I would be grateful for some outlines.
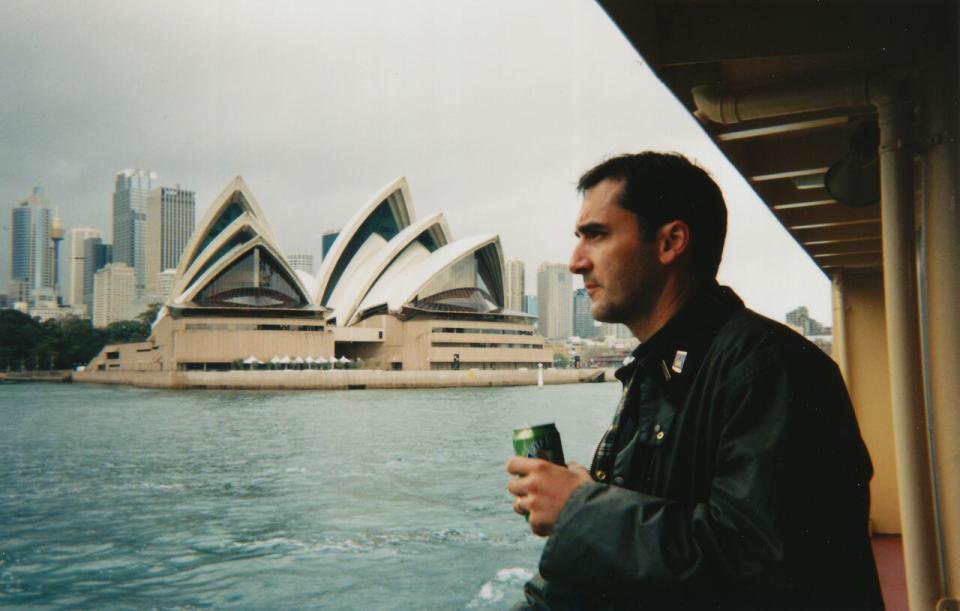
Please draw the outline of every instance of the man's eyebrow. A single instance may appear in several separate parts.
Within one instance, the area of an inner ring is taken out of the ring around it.
[[[577,226],[575,230],[576,234],[594,233],[606,231],[606,226],[601,223],[595,222],[587,222]]]

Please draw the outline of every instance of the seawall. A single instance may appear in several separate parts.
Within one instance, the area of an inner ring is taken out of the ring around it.
[[[94,371],[74,372],[73,382],[124,385],[152,388],[279,389],[380,389],[535,385],[537,381],[537,370],[386,371],[374,370],[263,370],[248,371],[239,370],[223,372],[162,372]],[[616,381],[610,369],[545,369],[543,373],[544,384],[561,384],[608,381]]]

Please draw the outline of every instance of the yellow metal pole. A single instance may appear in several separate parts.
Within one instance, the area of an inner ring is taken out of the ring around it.
[[[846,323],[846,307],[844,291],[845,290],[843,269],[836,269],[831,276],[831,291],[833,315],[832,332],[832,353],[848,386],[850,385]]]
[[[934,463],[937,482],[939,515],[942,540],[946,597],[957,599],[960,595],[960,412],[957,402],[960,397],[960,320],[957,313],[960,283],[960,214],[958,210],[957,143],[958,132],[955,113],[950,112],[957,90],[955,75],[958,66],[954,61],[952,68],[928,74],[925,80],[929,103],[926,164],[925,249],[926,260],[925,279],[927,367],[930,411],[933,428]]]
[[[875,97],[881,133],[880,157],[881,169],[881,209],[885,299],[891,402],[893,409],[894,434],[909,607],[916,611],[934,609],[942,593],[939,565],[939,547],[934,516],[926,419],[923,401],[917,292],[912,147],[912,107],[887,91],[878,91]]]

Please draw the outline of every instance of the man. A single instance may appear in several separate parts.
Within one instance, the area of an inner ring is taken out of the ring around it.
[[[612,158],[587,172],[578,183],[584,198],[576,226],[577,240],[569,270],[582,276],[596,320],[626,324],[641,342],[632,361],[616,372],[625,389],[611,425],[599,444],[589,470],[577,465],[559,466],[540,460],[515,457],[507,463],[515,512],[528,515],[532,532],[549,537],[540,560],[540,575],[527,584],[524,608],[757,609],[883,609],[868,532],[870,461],[838,369],[817,347],[786,327],[750,311],[733,292],[715,281],[726,232],[726,210],[720,190],[705,172],[679,155],[648,152]]]

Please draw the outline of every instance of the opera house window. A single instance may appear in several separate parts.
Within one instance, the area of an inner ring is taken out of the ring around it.
[[[249,307],[301,307],[307,304],[306,300],[294,287],[294,282],[289,278],[272,256],[259,247],[252,250],[219,274],[199,292],[195,300],[200,305],[206,306]]]

